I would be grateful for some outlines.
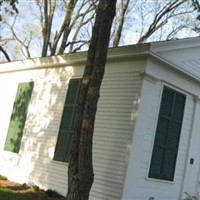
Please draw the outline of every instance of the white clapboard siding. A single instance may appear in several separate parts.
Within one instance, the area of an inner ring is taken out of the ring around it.
[[[142,200],[145,199],[150,199],[150,197],[161,200],[175,200],[179,199],[182,188],[183,179],[185,171],[185,167],[187,162],[187,157],[189,141],[193,121],[194,101],[193,96],[189,93],[184,91],[187,85],[191,84],[189,81],[187,82],[181,77],[174,79],[174,87],[178,90],[186,95],[187,97],[181,134],[179,148],[176,165],[174,180],[173,182],[152,179],[148,178],[149,166],[150,165],[151,153],[154,141],[155,135],[160,102],[163,85],[173,87],[165,82],[169,82],[170,77],[163,73],[164,79],[164,83],[160,82],[155,82],[145,79],[143,83],[140,106],[138,112],[137,124],[139,128],[134,130],[134,134],[132,150],[133,155],[132,167],[128,170],[128,174],[127,178],[129,183],[129,187],[127,187],[129,191],[125,190],[123,200],[132,199]],[[176,87],[180,84],[179,88]]]
[[[122,193],[127,165],[129,152],[129,146],[132,138],[133,128],[135,120],[132,116],[132,113],[136,111],[141,84],[139,73],[134,71],[134,66],[133,71],[126,73],[123,68],[120,73],[110,72],[106,73],[102,84],[99,103],[98,106],[96,118],[94,138],[94,146],[93,150],[94,168],[95,180],[92,189],[90,199],[99,200],[103,199],[112,200],[118,200],[122,198]]]
[[[105,75],[102,84],[95,122],[93,148],[94,181],[90,195],[90,200],[127,200],[131,199],[138,200],[150,199],[150,197],[161,200],[177,200],[180,196],[181,192],[188,191],[195,195],[195,187],[199,186],[198,172],[199,175],[199,149],[198,120],[194,120],[195,107],[199,94],[200,63],[199,54],[199,38],[186,40],[161,42],[130,47],[114,48],[108,58]],[[67,192],[67,182],[68,164],[53,160],[56,143],[64,104],[70,78],[81,78],[84,70],[85,58],[85,53],[78,53],[47,58],[32,59],[3,64],[0,67],[0,93],[1,97],[0,112],[1,123],[0,130],[0,174],[7,176],[11,180],[23,183],[35,184],[44,189],[54,189],[65,196]],[[187,98],[175,174],[174,182],[158,181],[148,178],[148,173],[155,133],[162,89],[165,84],[186,94]],[[3,151],[18,83],[34,81],[34,87],[29,108],[20,150],[19,154]],[[195,159],[194,165],[190,167],[187,160],[190,156]],[[179,69],[183,73],[177,73]],[[136,117],[137,122],[135,127]]]
[[[100,200],[104,199],[113,200],[118,200],[122,198],[122,193],[124,185],[130,148],[131,144],[137,109],[140,93],[141,84],[140,71],[134,67],[134,62],[131,62],[122,67],[122,63],[108,64],[102,84],[95,123],[93,149],[93,161],[95,178],[90,197],[91,200]],[[78,73],[72,76],[68,74],[67,67],[54,67],[56,68],[38,69],[13,73],[11,79],[9,73],[2,75],[5,76],[2,82],[5,86],[12,78],[16,81],[10,84],[10,89],[14,88],[14,93],[19,82],[30,80],[34,81],[34,87],[21,146],[20,154],[16,155],[20,169],[23,171],[25,166],[30,169],[25,178],[21,180],[19,170],[10,163],[14,175],[10,178],[19,182],[27,182],[31,184],[35,184],[45,189],[54,189],[65,196],[67,192],[67,176],[68,164],[55,161],[53,159],[61,118],[69,81],[70,78],[80,78],[84,67],[73,70]],[[145,68],[141,63],[141,71]],[[139,62],[137,60],[137,67]]]

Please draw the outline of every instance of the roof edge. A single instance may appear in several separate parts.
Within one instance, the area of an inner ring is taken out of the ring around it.
[[[156,53],[151,51],[150,49],[149,54],[149,56],[155,60],[163,64],[168,66],[169,68],[174,70],[189,78],[198,83],[200,83],[200,79],[197,75],[196,77],[195,75],[188,72],[171,62],[165,59]]]
[[[200,37],[194,37],[192,38],[188,38],[173,40],[164,41],[154,42],[151,43],[151,47],[150,50],[156,52],[160,52],[174,50],[189,48],[194,47],[199,47],[200,45]]]
[[[87,60],[87,51],[83,52],[75,53],[71,53],[62,55],[53,56],[38,58],[29,59],[11,62],[1,64],[0,67],[0,73],[7,73],[21,71],[32,70],[46,68],[59,67],[63,67],[73,65],[85,65],[85,64]],[[124,47],[110,48],[108,50],[108,55],[107,57],[108,61],[131,58],[139,57],[143,56],[147,56],[150,48],[150,44],[149,43],[147,44],[136,45],[122,46]]]

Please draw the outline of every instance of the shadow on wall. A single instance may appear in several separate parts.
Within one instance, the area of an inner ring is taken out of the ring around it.
[[[31,97],[33,86],[33,82],[30,82],[26,83],[21,83],[19,84],[15,100],[13,107],[12,114],[11,113],[10,123],[6,140],[5,146],[5,150],[10,151],[16,153],[18,153],[20,148],[21,141],[26,120],[27,112],[27,108]]]
[[[60,171],[64,170],[66,174],[66,181],[67,179],[67,167],[53,161],[54,152],[56,144],[60,122],[61,117],[66,94],[69,81],[74,75],[74,71],[73,67],[68,67],[52,68],[37,70],[31,72],[31,77],[34,83],[34,86],[25,128],[21,148],[21,158],[19,164],[20,171],[28,176],[25,179],[30,183],[45,187],[44,189],[56,188],[56,181],[53,181],[53,176],[56,178]],[[63,187],[66,188],[67,182],[65,182]],[[62,191],[56,190],[60,193]]]
[[[138,90],[140,83],[140,75],[134,72],[128,73],[123,71],[118,73],[112,71],[105,74],[101,89],[101,96],[99,100],[98,111],[96,116],[95,133],[94,135],[93,162],[95,178],[91,193],[91,199],[95,198],[98,194],[99,199],[108,199],[110,198],[121,199],[126,173],[126,171],[132,140],[133,131],[137,114],[137,108],[139,101],[139,95]]]
[[[19,175],[24,176],[24,180],[30,183],[35,184],[44,189],[54,189],[65,196],[67,189],[67,164],[59,162],[53,161],[54,153],[62,114],[69,81],[76,74],[72,66],[67,67],[49,68],[29,71],[28,75],[34,83],[33,91],[26,122],[20,152],[20,159],[18,163]],[[120,198],[123,188],[124,180],[131,143],[134,125],[137,114],[137,107],[139,100],[140,76],[136,73],[131,74],[115,73],[111,72],[103,81],[100,103],[96,120],[98,126],[95,127],[94,146],[95,144],[94,155],[95,184],[101,187],[94,187],[94,192],[99,189],[99,194],[103,190],[102,195],[106,196],[106,192],[111,195],[110,187],[113,190],[112,195]],[[78,74],[81,76],[83,68],[79,69],[75,70],[80,70]],[[135,89],[133,91],[133,84]]]

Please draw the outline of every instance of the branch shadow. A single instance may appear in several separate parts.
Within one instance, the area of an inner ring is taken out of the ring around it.
[[[33,82],[30,82],[24,87],[25,86],[21,87],[19,85],[15,101],[13,107],[12,113],[11,115],[9,128],[5,146],[5,150],[11,151],[15,153],[18,153],[20,148],[21,141],[26,120],[27,112],[27,107],[29,103],[33,87]],[[13,135],[14,132],[14,137],[12,137]],[[10,135],[11,133],[11,137]]]
[[[37,72],[32,72],[34,86],[31,103],[29,108],[29,112],[27,116],[27,120],[24,132],[23,140],[21,148],[23,152],[21,156],[21,160],[19,164],[21,169],[27,168],[26,175],[28,180],[28,184],[37,185],[41,188],[46,190],[49,189],[55,189],[59,193],[63,194],[66,189],[67,183],[67,165],[57,162],[53,160],[59,128],[61,118],[68,85],[69,81],[74,75],[74,70],[72,66],[68,66],[68,67],[50,68],[40,70]],[[59,178],[58,171],[62,171],[61,175],[66,174],[66,181],[59,185],[57,182]]]

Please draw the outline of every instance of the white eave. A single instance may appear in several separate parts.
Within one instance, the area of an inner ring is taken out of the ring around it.
[[[179,73],[195,81],[196,82],[200,83],[200,79],[199,77],[194,75],[194,74],[188,72],[179,66],[161,57],[161,56],[154,52],[150,51],[149,52],[149,56],[159,62],[174,70]]]
[[[191,38],[181,39],[166,41],[152,42],[151,44],[151,48],[154,52],[158,52],[158,51],[160,52],[173,50],[184,49],[184,48],[199,47],[200,45],[200,37],[194,37],[196,38]]]
[[[151,43],[149,53],[150,57],[165,65],[174,70],[178,72],[195,81],[196,82],[200,83],[200,78],[199,73],[197,76],[196,74],[191,72],[183,67],[183,63],[179,62],[174,62],[174,61],[169,59],[165,56],[165,52],[175,51],[179,52],[179,50],[189,51],[190,48],[199,50],[200,48],[200,37],[195,37],[197,38],[188,38],[184,39],[167,41],[153,42]],[[198,58],[200,58],[200,53],[196,52],[197,55],[199,55]],[[188,60],[190,59],[189,57]]]
[[[55,56],[46,57],[40,58],[36,58],[23,60],[11,62],[1,64],[0,67],[0,73],[6,73],[13,72],[30,70],[46,68],[57,67],[61,67],[73,65],[85,65],[87,56],[87,52],[80,52],[78,53],[73,53]],[[129,59],[133,59],[137,57],[141,57],[148,56],[148,55],[150,44],[143,44],[141,45],[136,45],[126,46],[114,48],[110,48],[108,51],[108,62],[115,60]]]

